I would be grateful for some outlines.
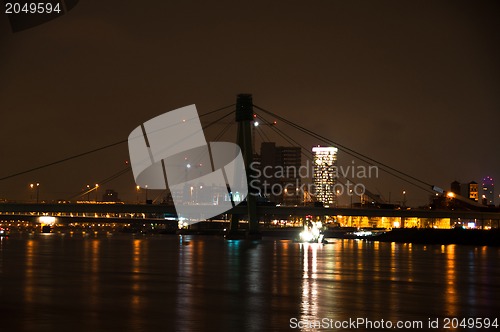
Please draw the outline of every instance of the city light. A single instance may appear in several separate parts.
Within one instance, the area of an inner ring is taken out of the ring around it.
[[[38,205],[39,201],[39,191],[40,183],[32,183],[29,185],[31,190],[35,190],[34,189],[36,185],[36,202]],[[33,198],[31,197],[30,197],[31,199]]]
[[[53,216],[40,216],[38,219],[39,222],[43,224],[54,224],[56,220],[57,219]]]

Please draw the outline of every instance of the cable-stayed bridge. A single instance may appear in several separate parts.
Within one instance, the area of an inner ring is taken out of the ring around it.
[[[200,119],[212,115],[224,114],[203,126],[203,130],[222,123],[231,116],[235,116],[237,127],[237,143],[241,149],[247,170],[254,156],[255,136],[255,116],[290,145],[301,147],[301,152],[307,160],[311,160],[312,152],[289,133],[274,125],[275,119],[327,146],[335,146],[341,151],[369,165],[375,166],[384,172],[431,195],[446,196],[444,191],[429,183],[358,152],[289,120],[264,108],[254,105],[251,95],[243,94],[238,95],[236,104],[232,104],[201,115]],[[480,220],[500,220],[500,211],[493,209],[487,209],[472,201],[462,200],[466,206],[466,210],[437,209],[423,208],[419,209],[402,207],[384,208],[375,208],[371,205],[364,207],[315,206],[313,204],[300,204],[292,206],[280,206],[260,205],[254,191],[250,191],[245,204],[237,205],[224,214],[231,215],[231,229],[236,232],[241,219],[249,222],[249,233],[258,233],[259,221],[263,219],[282,218],[289,216],[351,216],[408,218],[442,218]],[[175,206],[166,204],[98,204],[90,202],[86,204],[10,203],[0,203],[0,214],[9,218],[15,216],[35,216],[46,215],[64,218],[113,218],[117,220],[138,219],[148,216],[159,221],[176,216]],[[80,158],[127,142],[126,139],[92,150],[0,178],[0,181],[57,165],[76,158]],[[127,167],[101,181],[100,185],[107,183],[129,173],[131,168]],[[72,196],[69,200],[88,196],[92,190],[97,190],[97,185]],[[220,139],[228,130],[232,123],[230,122],[216,135],[215,140]],[[193,205],[189,207],[195,212],[199,210],[201,216],[205,207],[201,205]],[[444,199],[461,199],[460,197],[450,196]],[[337,180],[355,182],[348,178]],[[257,132],[264,139],[265,133]]]

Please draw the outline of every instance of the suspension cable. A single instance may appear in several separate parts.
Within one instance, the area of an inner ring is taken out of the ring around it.
[[[91,154],[128,142],[128,139],[126,139],[94,149],[81,153],[65,158],[52,162],[29,169],[8,175],[0,178],[0,182],[1,181],[22,175],[29,173],[49,167],[69,161],[75,159]],[[225,106],[198,116],[201,118],[235,106],[235,104],[230,104],[232,105]],[[204,127],[204,129],[216,123],[215,121]],[[222,119],[235,111],[230,111],[232,112],[221,118]]]
[[[429,189],[421,186],[387,170],[387,169],[391,170],[425,185],[432,188],[432,185],[427,183],[412,176],[406,173],[400,171],[383,163],[377,161],[369,157],[355,151],[349,148],[337,143],[323,136],[294,123],[286,119],[256,105],[254,107],[267,114],[278,119],[300,131],[309,135],[326,143],[333,145],[337,147],[344,152],[371,165],[377,166],[375,164],[382,166],[381,169],[393,176],[397,178],[421,189],[430,193],[434,193]]]
[[[126,174],[131,170],[131,166],[127,166],[127,167],[108,177],[107,178],[97,182],[97,184],[102,185],[106,184],[125,174]],[[76,197],[81,197],[96,189],[94,187],[90,189],[86,189],[78,193],[73,195],[69,198],[70,200]]]

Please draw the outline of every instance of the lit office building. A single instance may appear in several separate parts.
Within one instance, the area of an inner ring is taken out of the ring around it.
[[[478,186],[477,182],[473,181],[466,183],[462,184],[457,181],[455,181],[451,183],[451,192],[455,193],[456,194],[470,199],[474,201],[478,202],[479,198]]]
[[[313,178],[317,200],[322,202],[326,205],[331,205],[336,203],[336,196],[334,188],[336,183],[336,174],[335,169],[337,161],[337,153],[338,149],[334,147],[318,147],[320,146],[312,148],[313,155],[314,171]]]
[[[477,202],[478,202],[479,196],[478,189],[478,185],[475,181],[471,181],[466,185],[465,194],[466,192],[466,197]]]
[[[296,205],[301,203],[302,196],[299,190],[301,184],[301,180],[299,172],[302,160],[301,157],[301,147],[280,147],[276,147],[276,163],[285,170],[280,180],[281,187],[283,188],[282,200],[281,202],[286,205]]]
[[[488,176],[483,179],[483,190],[482,203],[485,205],[494,205],[494,182],[492,178]]]
[[[261,173],[260,184],[262,184],[261,192],[263,196],[268,198],[273,202],[288,205],[295,205],[300,204],[302,196],[299,190],[301,183],[300,173],[298,172],[301,166],[301,147],[288,147],[278,146],[273,142],[264,142],[261,144],[260,155],[254,155],[254,162],[256,162]]]

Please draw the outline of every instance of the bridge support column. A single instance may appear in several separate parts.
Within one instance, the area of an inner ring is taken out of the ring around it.
[[[253,141],[252,132],[253,110],[252,94],[240,94],[237,96],[236,109],[236,121],[238,126],[237,133],[237,143],[241,148],[247,174],[248,193],[247,200],[247,206],[249,227],[247,236],[254,237],[259,237],[256,197],[257,199],[257,192],[250,185],[253,175],[251,165],[253,161]],[[231,221],[231,233],[235,234],[238,230],[239,215],[233,215]]]
[[[235,235],[238,231],[239,222],[240,218],[240,216],[236,214],[232,214],[231,216],[230,225],[230,233],[231,235]]]

